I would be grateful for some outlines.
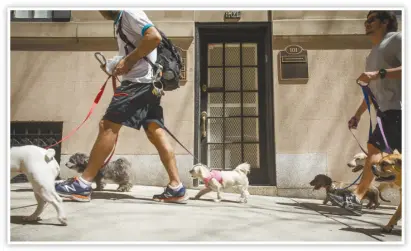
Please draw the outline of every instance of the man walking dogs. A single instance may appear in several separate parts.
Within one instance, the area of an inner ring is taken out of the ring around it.
[[[397,149],[401,151],[402,144],[401,129],[401,84],[402,62],[401,44],[402,37],[400,32],[397,32],[398,26],[397,20],[395,14],[389,11],[370,11],[364,24],[366,34],[372,43],[372,48],[366,60],[365,72],[360,75],[357,80],[358,81],[368,84],[378,103],[381,113],[380,115],[383,129],[388,144],[391,149]],[[362,207],[360,202],[374,178],[370,167],[381,159],[383,151],[389,147],[384,144],[383,134],[377,124],[367,143],[368,153],[363,172],[363,175],[359,184],[354,193],[348,193],[344,196],[340,196],[333,194],[329,196],[335,203],[351,211],[356,214],[361,214]],[[348,121],[348,128],[356,129],[362,115],[368,107],[364,99],[353,117]]]
[[[87,167],[81,176],[69,179],[56,185],[56,189],[59,195],[78,201],[91,201],[91,185],[94,178],[112,150],[122,125],[139,130],[143,127],[149,140],[156,148],[169,176],[169,182],[163,193],[153,196],[153,200],[168,202],[183,202],[187,200],[185,187],[181,183],[176,165],[176,159],[172,148],[166,136],[163,128],[164,124],[163,110],[160,104],[161,96],[154,95],[152,83],[154,78],[153,67],[143,58],[145,57],[155,64],[157,57],[157,47],[163,38],[143,11],[99,11],[105,19],[114,21],[115,30],[119,51],[119,55],[124,57],[117,65],[112,75],[122,75],[121,85],[117,88],[105,114],[99,124],[99,133],[91,152]],[[119,22],[122,31],[135,48],[131,48],[119,37]]]

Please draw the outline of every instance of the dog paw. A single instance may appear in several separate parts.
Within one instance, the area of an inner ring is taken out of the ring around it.
[[[62,225],[67,226],[68,225],[67,222],[67,218],[65,217],[62,217],[58,218],[58,219]]]
[[[127,186],[124,186],[120,187],[116,190],[119,192],[129,192],[130,188],[126,187]]]
[[[383,229],[381,231],[384,233],[390,233],[392,231],[393,227],[393,226],[388,225],[381,228]]]
[[[219,202],[217,203],[221,202],[221,199],[214,199],[214,202]]]
[[[41,219],[40,217],[31,215],[29,216],[27,216],[23,217],[23,221],[29,222],[36,221],[40,221]]]
[[[237,201],[240,203],[245,203],[243,204],[247,203],[247,199],[245,198],[241,198]]]

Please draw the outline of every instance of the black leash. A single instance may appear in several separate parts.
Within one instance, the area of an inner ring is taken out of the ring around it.
[[[347,186],[343,188],[337,189],[335,190],[345,190],[350,187],[354,185],[355,185],[356,182],[362,177],[363,173],[362,171],[361,173],[354,182]]]
[[[180,145],[182,147],[198,162],[200,162],[185,146],[170,132],[168,128],[163,125],[164,130]]]

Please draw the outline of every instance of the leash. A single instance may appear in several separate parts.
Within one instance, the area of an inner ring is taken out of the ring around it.
[[[112,79],[112,83],[113,91],[115,91],[116,87],[116,81],[117,77],[115,78],[111,75],[110,75],[105,71],[104,71],[108,76],[106,80],[102,86],[101,87],[95,98],[93,103],[87,115],[81,124],[71,131],[64,137],[59,141],[49,146],[45,147],[46,150],[61,143],[69,138],[83,126],[85,122],[89,119],[95,108],[99,102],[104,92],[106,86],[110,78]],[[96,59],[100,62],[101,66],[105,67],[106,63],[106,59],[105,58],[101,53],[97,52],[94,54]],[[111,153],[108,159],[104,162],[103,166],[104,166],[109,162],[113,155],[114,154],[118,138],[118,135],[116,138],[115,144]]]
[[[377,110],[377,121],[380,121],[378,122],[377,122],[380,127],[381,132],[383,136],[386,145],[389,149],[388,143],[387,145],[385,137],[382,127],[381,121],[378,116],[379,107],[375,97],[372,93],[368,85],[370,84],[362,85],[359,81],[355,82],[361,87],[364,97],[364,99],[367,105],[367,109],[369,113],[370,118],[369,135],[369,139],[372,135],[372,124],[370,108],[370,102],[369,97],[373,103],[374,108]],[[355,139],[358,145],[363,152],[368,156],[369,156],[367,152],[361,145],[358,139],[353,132],[351,128],[349,130]],[[344,190],[352,186],[362,177],[363,173],[362,171],[361,173],[354,182],[349,185],[345,187],[340,189],[335,189],[338,190]]]
[[[56,145],[57,145],[71,137],[74,133],[78,131],[81,126],[88,120],[94,110],[96,106],[99,102],[104,92],[107,82],[111,77],[112,81],[113,90],[115,93],[116,87],[116,79],[120,82],[121,82],[117,77],[115,78],[103,69],[104,68],[105,69],[107,62],[105,57],[100,52],[96,52],[94,55],[97,61],[99,62],[102,69],[108,76],[106,80],[100,89],[99,93],[97,95],[94,100],[93,104],[90,109],[86,117],[80,125],[78,126],[67,135],[59,141],[56,143],[45,148],[46,149],[48,149]],[[181,146],[196,160],[198,161],[198,159],[179,141],[170,130],[163,125],[164,128],[167,133]],[[110,155],[103,165],[104,167],[110,161],[115,151],[116,146],[118,139],[118,134],[116,137],[115,143]],[[152,94],[156,95],[155,93]],[[162,87],[161,90],[162,92]]]
[[[376,115],[377,125],[378,125],[385,144],[385,152],[389,153],[393,152],[387,141],[383,128],[381,118],[383,115],[382,111],[381,111],[376,99],[371,90],[369,87],[369,83],[364,85],[359,82],[361,81],[357,81],[357,83],[362,89],[363,94],[366,102],[370,117],[369,137],[371,137],[372,133],[372,125],[370,109],[370,105],[369,98],[373,104],[374,108],[376,111]],[[365,152],[367,156],[369,155]]]
[[[361,150],[368,156],[368,153],[366,151],[361,145],[359,141],[353,132],[352,129],[349,129],[351,133],[355,139]]]
[[[168,128],[163,125],[164,129],[175,141],[189,153],[197,162],[200,162],[185,146],[174,136]]]
[[[389,145],[388,144],[383,128],[381,118],[382,113],[374,95],[369,87],[369,83],[364,85],[359,82],[361,81],[357,81],[357,84],[361,87],[364,97],[365,103],[366,101],[368,111],[369,111],[370,120],[369,135],[369,139],[372,135],[372,124],[370,108],[370,99],[373,104],[374,108],[376,111],[377,123],[379,127],[386,147],[385,151],[389,153],[393,152]],[[359,141],[353,132],[351,128],[349,130],[357,142],[357,143],[362,151],[368,156],[368,154],[361,145]],[[362,177],[363,173],[362,171],[361,173],[354,182],[349,185],[347,187],[340,189],[336,189],[339,190],[344,190],[352,186]]]
[[[335,189],[338,190],[345,190],[350,187],[354,185],[355,185],[356,182],[362,177],[363,173],[362,171],[361,173],[354,182],[349,185],[345,187],[340,189]]]

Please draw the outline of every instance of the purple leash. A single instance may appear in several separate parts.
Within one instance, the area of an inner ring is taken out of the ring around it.
[[[378,124],[382,136],[385,144],[385,149],[387,153],[391,153],[393,152],[388,143],[384,132],[380,115],[383,115],[377,102],[375,97],[370,89],[368,85],[361,85],[357,80],[357,83],[362,89],[364,96],[364,98],[366,102],[370,116],[370,124],[369,137],[371,136],[372,132],[372,125],[370,109],[370,105],[368,97],[370,97],[371,100],[376,111],[377,124]],[[352,132],[351,130],[350,130],[360,147],[363,152],[368,155],[361,146],[358,141],[358,140]]]

